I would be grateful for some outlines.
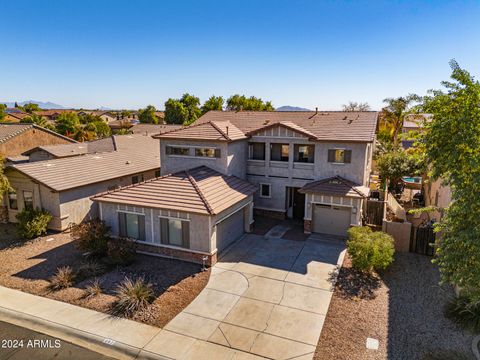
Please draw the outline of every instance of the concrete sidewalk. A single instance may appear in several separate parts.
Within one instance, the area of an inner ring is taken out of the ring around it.
[[[222,359],[226,358],[237,359],[247,359],[241,351],[234,351],[224,354],[224,350],[231,350],[214,344],[206,344],[202,341],[184,337],[162,329],[137,322],[112,316],[73,305],[7,288],[0,286],[0,320],[45,334],[117,359],[140,359],[144,360],[175,359]]]

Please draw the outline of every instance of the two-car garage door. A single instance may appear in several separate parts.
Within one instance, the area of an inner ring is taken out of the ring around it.
[[[217,224],[216,229],[217,248],[219,252],[224,249],[244,234],[244,209],[242,208],[233,214],[229,216]]]
[[[313,232],[344,236],[346,236],[350,226],[351,216],[351,208],[333,205],[315,204],[313,211]]]

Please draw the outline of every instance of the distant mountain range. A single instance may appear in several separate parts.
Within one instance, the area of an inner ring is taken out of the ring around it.
[[[18,102],[16,103],[20,106],[22,106],[28,103],[33,103],[38,104],[41,109],[65,109],[67,108],[63,106],[52,102],[45,102],[33,100],[28,100],[24,101]],[[0,101],[1,104],[6,104],[8,108],[9,107],[13,107],[15,106],[15,102],[2,102]],[[107,107],[102,106],[97,109],[100,110],[107,111],[112,109],[108,107]]]
[[[312,111],[309,109],[300,107],[290,106],[282,106],[278,108],[276,108],[276,111]]]

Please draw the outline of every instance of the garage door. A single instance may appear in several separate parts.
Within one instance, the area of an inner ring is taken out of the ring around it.
[[[350,225],[351,212],[351,208],[331,205],[324,205],[316,204],[314,208],[313,221],[313,232],[329,234],[335,235],[346,236]]]
[[[242,208],[238,211],[224,220],[217,224],[217,248],[219,252],[224,249],[244,234],[244,212]]]

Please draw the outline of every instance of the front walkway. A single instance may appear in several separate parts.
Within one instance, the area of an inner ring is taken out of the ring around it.
[[[211,277],[207,286],[191,304],[178,315],[149,343],[150,347],[158,343],[155,350],[164,355],[175,358],[187,358],[192,349],[201,349],[207,358],[224,359],[253,359],[258,356],[275,359],[312,359],[315,350],[332,295],[332,277],[335,273],[337,264],[342,264],[345,248],[344,244],[337,239],[326,235],[312,235],[306,242],[301,242],[254,235],[247,235],[227,252],[213,268]]]

